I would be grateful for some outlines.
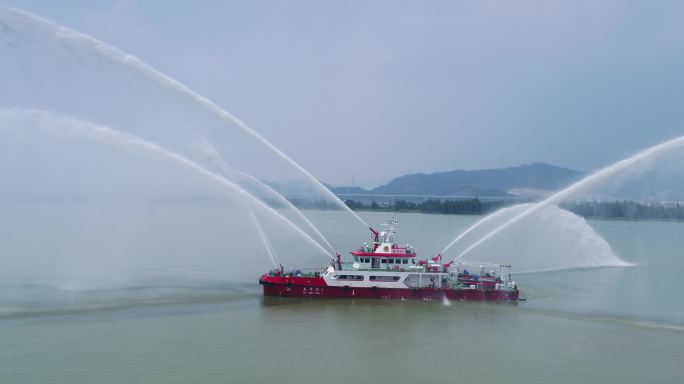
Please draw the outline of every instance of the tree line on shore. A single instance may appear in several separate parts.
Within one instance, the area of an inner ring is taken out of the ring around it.
[[[586,218],[624,219],[631,220],[651,219],[666,220],[684,220],[684,207],[678,203],[644,203],[627,200],[621,201],[584,201],[563,203],[560,207]],[[420,202],[414,202],[403,200],[397,200],[389,202],[365,202],[348,199],[343,202],[354,211],[377,211],[429,213],[482,215],[503,207],[513,205],[519,202],[501,200],[483,201],[477,198],[461,200],[449,200],[431,199]],[[339,210],[340,206],[328,200],[322,199],[310,199],[292,198],[289,202],[301,209],[326,210]],[[282,205],[275,202],[270,202],[272,206],[277,207]]]
[[[508,204],[502,201],[483,201],[477,198],[464,200],[445,200],[431,199],[419,203],[402,200],[398,200],[383,204],[374,201],[370,203],[364,203],[360,201],[346,200],[345,204],[353,210],[374,210],[385,211],[408,212],[434,213],[453,214],[483,214]]]
[[[684,220],[684,207],[677,203],[643,203],[625,200],[626,201],[588,201],[565,203],[560,206],[582,217],[589,218],[627,219],[634,220],[645,219]],[[398,200],[382,204],[375,201],[368,203],[346,199],[345,204],[353,210],[389,211],[452,214],[471,214],[476,215],[485,214],[505,206],[509,206],[515,203],[511,201],[483,201],[477,198],[462,200],[428,200],[418,203],[402,200]]]
[[[626,219],[636,220],[645,219],[680,220],[684,220],[684,208],[678,203],[642,203],[627,200],[623,201],[601,202],[592,201],[574,202],[561,204],[561,207],[585,218],[603,218]]]

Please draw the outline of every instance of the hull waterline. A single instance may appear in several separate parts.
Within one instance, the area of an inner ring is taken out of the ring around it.
[[[290,277],[286,276],[276,277],[265,275],[259,281],[263,288],[264,296],[288,297],[331,298],[398,299],[442,300],[445,296],[448,300],[464,301],[519,301],[519,290],[485,290],[476,288],[472,289],[426,287],[416,288],[389,288],[377,287],[327,286],[323,278]]]

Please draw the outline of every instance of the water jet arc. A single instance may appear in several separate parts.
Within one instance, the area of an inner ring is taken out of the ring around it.
[[[58,39],[67,40],[79,40],[87,43],[104,56],[122,65],[133,69],[153,80],[165,87],[188,97],[211,112],[224,121],[234,124],[245,133],[266,147],[300,172],[321,192],[333,200],[341,208],[350,214],[365,227],[370,227],[367,223],[310,173],[282,151],[242,121],[207,98],[199,94],[173,78],[155,69],[144,61],[117,48],[87,35],[57,24],[32,14],[28,12],[12,8],[2,7],[17,15],[47,25],[54,29]]]
[[[118,142],[139,147],[157,153],[163,157],[201,174],[213,181],[216,182],[243,197],[255,207],[269,213],[292,229],[318,250],[332,259],[333,255],[318,242],[283,215],[248,192],[244,188],[220,175],[212,172],[204,168],[198,164],[176,153],[163,148],[152,142],[138,138],[129,134],[125,134],[110,128],[93,124],[89,122],[47,112],[35,110],[6,110],[0,112],[0,116],[5,115],[11,115],[24,114],[30,117],[45,117],[61,120],[95,133],[101,136],[115,140]]]
[[[571,195],[589,187],[607,177],[609,177],[648,158],[661,152],[678,148],[684,146],[684,135],[646,149],[630,157],[599,170],[564,189],[554,194],[505,222],[485,235],[462,252],[454,260],[460,259],[469,252],[484,242],[522,219],[550,204],[556,204]]]
[[[289,200],[270,186],[257,178],[247,173],[230,168],[215,149],[213,145],[202,136],[202,151],[211,158],[219,167],[223,172],[230,175],[243,177],[247,179],[267,192],[270,196],[274,197],[277,201],[293,211],[318,237],[327,247],[332,255],[336,253],[334,248],[327,239],[306,215],[305,215]],[[255,225],[259,225],[257,221]]]
[[[516,205],[500,209],[495,212],[484,217],[476,222],[464,231],[462,232],[440,252],[443,256],[452,246],[458,242],[467,235],[476,229],[488,222],[498,217],[512,209],[518,206]]]
[[[253,211],[250,208],[250,217],[252,221],[267,252],[273,264],[274,268],[278,268],[278,263],[275,252],[270,241],[268,239],[265,232],[262,227]]]

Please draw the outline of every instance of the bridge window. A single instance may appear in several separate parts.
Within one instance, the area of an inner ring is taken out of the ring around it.
[[[382,260],[381,258],[381,263],[387,263],[387,260],[383,258]]]
[[[361,281],[365,278],[361,275],[336,275],[336,278],[339,280],[352,280]]]
[[[403,259],[402,262],[404,264],[408,264],[408,259]]]
[[[388,264],[394,264],[394,259],[388,259]]]
[[[391,282],[400,280],[400,276],[370,276],[369,280],[372,281],[374,281]]]

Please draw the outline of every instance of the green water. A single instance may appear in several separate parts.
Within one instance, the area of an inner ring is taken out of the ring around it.
[[[141,287],[127,290],[63,291],[42,287],[4,287],[0,300],[0,383],[259,383],[269,381],[280,383],[354,383],[377,382],[428,383],[460,382],[553,383],[679,383],[684,376],[684,300],[681,296],[683,223],[594,221],[590,224],[605,237],[623,259],[635,263],[635,267],[574,270],[514,276],[530,300],[519,304],[362,300],[310,300],[262,298],[257,285],[211,285],[189,288]],[[446,245],[452,234],[477,218],[472,217],[410,214],[400,216],[401,234],[412,239],[419,251],[434,240]],[[384,215],[368,213],[365,218],[379,223]],[[448,228],[429,232],[426,228]]]

